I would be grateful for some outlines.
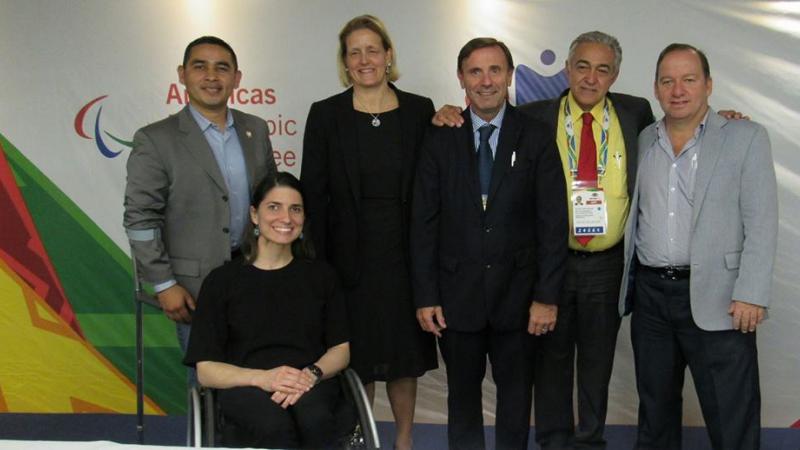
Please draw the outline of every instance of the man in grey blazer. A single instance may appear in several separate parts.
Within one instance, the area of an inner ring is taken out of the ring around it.
[[[654,90],[666,117],[642,131],[639,140],[639,168],[625,240],[625,276],[620,298],[620,313],[632,310],[632,336],[640,401],[637,448],[681,448],[682,389],[686,365],[690,367],[713,448],[718,449],[758,449],[760,430],[760,398],[755,331],[770,300],[771,276],[776,245],[777,223],[776,183],[768,136],[763,127],[750,121],[729,121],[712,112],[707,102],[713,86],[707,59],[702,52],[687,44],[672,44],[660,52]]]
[[[228,99],[241,80],[235,53],[227,43],[217,37],[205,36],[192,41],[186,48],[182,65],[178,66],[178,75],[188,94],[190,104],[177,114],[139,129],[134,136],[134,146],[127,163],[124,223],[134,257],[144,280],[153,284],[160,304],[167,316],[178,323],[178,332],[182,348],[186,345],[191,315],[202,281],[211,270],[237,255],[248,213],[250,190],[261,178],[276,171],[266,123],[262,119],[226,107]]]

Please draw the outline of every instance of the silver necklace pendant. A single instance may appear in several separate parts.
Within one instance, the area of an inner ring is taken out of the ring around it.
[[[381,121],[380,120],[377,116],[373,116],[373,118],[371,122],[371,125],[374,127],[378,127],[381,125]]]

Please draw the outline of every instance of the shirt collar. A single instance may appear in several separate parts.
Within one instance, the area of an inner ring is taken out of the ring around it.
[[[206,132],[209,127],[213,127],[217,131],[218,127],[204,116],[190,103],[189,105],[189,109],[194,119],[200,128],[202,132]],[[230,108],[227,109],[226,124],[226,130],[233,128],[234,126],[233,116]]]
[[[709,107],[702,120],[695,130],[693,135],[696,140],[704,131],[709,114],[713,112]],[[658,137],[662,137],[666,135],[666,123],[665,121],[666,117],[664,117],[656,123],[656,129]]]
[[[477,130],[481,127],[488,123],[494,126],[498,131],[501,127],[502,122],[506,108],[507,103],[504,103],[499,112],[488,122],[487,122],[481,118],[470,108],[470,114],[472,123],[473,133],[478,131]]]
[[[569,102],[571,118],[574,124],[582,120],[582,116],[584,112],[582,108],[574,98],[570,90],[565,101]],[[603,101],[601,101],[594,105],[590,111],[595,121],[602,124],[603,118],[603,110],[607,101],[609,105],[609,111],[611,108],[611,102],[606,96]]]

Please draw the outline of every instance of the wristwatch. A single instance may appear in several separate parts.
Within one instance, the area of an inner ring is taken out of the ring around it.
[[[322,379],[323,375],[323,372],[321,368],[315,364],[312,364],[305,367],[305,369],[306,369],[312,373],[316,378],[315,385],[319,383]]]

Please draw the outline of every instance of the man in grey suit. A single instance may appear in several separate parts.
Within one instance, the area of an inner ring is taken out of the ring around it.
[[[620,312],[632,309],[632,336],[640,401],[637,448],[673,449],[681,446],[682,389],[686,365],[691,370],[712,445],[716,449],[758,449],[760,430],[760,398],[755,331],[770,300],[771,276],[776,245],[777,223],[777,200],[775,175],[767,133],[763,127],[750,121],[729,121],[712,112],[707,102],[713,88],[708,62],[704,53],[687,44],[672,44],[660,52],[654,90],[666,117],[642,131],[639,140],[639,168],[625,240],[625,281],[621,289]]]
[[[193,40],[186,48],[182,64],[178,68],[178,75],[188,94],[190,104],[177,114],[142,128],[134,135],[134,146],[127,163],[124,224],[134,256],[144,280],[153,284],[159,303],[168,317],[178,323],[178,333],[182,348],[186,345],[191,315],[202,281],[211,270],[237,255],[247,217],[251,188],[263,177],[276,171],[266,123],[262,119],[228,108],[227,102],[234,89],[238,87],[241,77],[234,51],[225,41],[210,35]]]

